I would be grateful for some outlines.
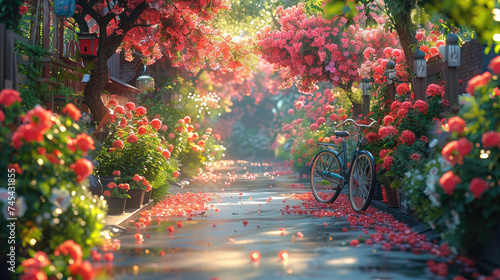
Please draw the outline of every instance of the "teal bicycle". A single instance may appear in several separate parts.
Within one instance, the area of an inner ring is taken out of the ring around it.
[[[366,145],[368,141],[367,137],[362,137],[362,130],[365,128],[370,128],[378,122],[374,121],[369,125],[357,124],[353,119],[346,119],[345,121],[337,125],[336,129],[351,122],[360,130],[357,145],[349,165],[347,163],[347,150],[345,138],[349,136],[349,131],[335,131],[334,135],[342,138],[342,150],[338,151],[334,149],[337,145],[328,143],[318,143],[317,145],[325,148],[317,153],[314,158],[311,165],[311,183],[312,193],[318,202],[327,203],[333,203],[337,198],[346,184],[348,185],[348,196],[353,209],[357,212],[365,211],[368,207],[373,196],[376,179],[375,161],[371,153],[365,150],[361,150],[361,146]]]

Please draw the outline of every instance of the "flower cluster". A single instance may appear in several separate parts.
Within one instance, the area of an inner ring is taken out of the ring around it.
[[[16,120],[19,120],[19,112],[23,109],[19,105],[21,98],[16,90],[1,90],[0,95],[0,104],[5,108],[1,115],[0,138],[3,147],[0,160],[1,178],[6,182],[11,182],[15,174],[16,200],[7,200],[12,192],[11,185],[0,188],[0,201],[2,234],[9,234],[5,231],[8,218],[17,218],[18,242],[27,245],[18,248],[21,254],[27,255],[30,250],[42,250],[47,253],[60,245],[61,240],[72,240],[81,246],[94,246],[100,243],[100,232],[104,225],[105,207],[103,201],[89,192],[87,178],[93,171],[93,163],[84,157],[95,148],[93,139],[88,135],[80,131],[80,127],[76,122],[81,116],[80,112],[73,104],[68,104],[63,110],[63,114],[56,116],[40,106],[31,109],[21,118],[22,122],[16,126]],[[28,274],[35,275],[40,274],[37,267],[27,264]],[[82,231],[80,220],[85,221],[86,230]],[[83,256],[87,256],[88,250],[84,249]],[[43,253],[39,253],[41,259],[45,260]],[[44,267],[44,261],[38,268]],[[1,246],[9,246],[6,242]]]

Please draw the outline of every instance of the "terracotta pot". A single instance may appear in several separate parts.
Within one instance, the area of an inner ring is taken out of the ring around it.
[[[148,191],[150,192],[145,192],[142,204],[144,205],[148,203],[149,203],[151,196],[152,191]]]
[[[142,205],[144,197],[145,190],[143,189],[131,189],[127,191],[130,197],[127,202],[127,208],[140,208]]]
[[[106,197],[105,197],[105,199],[108,205],[108,210],[107,214],[110,215],[119,215],[125,212],[126,205],[127,201],[127,198]]]
[[[387,203],[389,208],[399,208],[398,195],[397,190],[393,188],[387,187],[384,188],[386,189]]]

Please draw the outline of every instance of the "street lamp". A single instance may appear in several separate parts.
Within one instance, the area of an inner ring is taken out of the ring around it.
[[[386,77],[386,81],[387,85],[392,85],[394,80],[396,79],[396,72],[395,65],[394,61],[391,60],[387,62],[386,67],[386,71],[385,73]]]
[[[427,84],[427,62],[425,58],[425,54],[422,50],[418,49],[415,53],[414,66],[414,70],[416,78],[413,80],[413,84],[415,95],[415,100],[425,100],[425,92]]]
[[[153,78],[147,73],[146,72],[146,66],[144,66],[144,72],[142,72],[141,76],[138,77],[136,82],[137,88],[138,88],[142,91],[140,92],[146,92],[150,90],[154,89],[154,78]]]
[[[457,67],[461,66],[461,49],[459,45],[458,46],[458,41],[459,39],[457,35],[453,33],[451,33],[447,36],[446,41],[446,45],[444,46],[439,47],[439,49],[442,59],[447,63],[448,67]]]
[[[370,79],[366,78],[363,78],[360,84],[361,89],[363,94],[363,112],[364,116],[367,116],[370,110],[369,106],[370,104],[370,88],[369,90],[370,84]]]
[[[422,78],[427,77],[427,63],[425,59],[425,54],[422,50],[418,49],[417,50],[415,53],[415,57],[414,64],[416,67],[416,77],[418,78]]]
[[[458,69],[461,65],[461,49],[458,43],[459,39],[457,35],[451,32],[446,39],[446,45],[439,48],[442,58],[447,65],[447,68],[445,72],[445,94],[444,98],[448,100],[450,105],[450,109],[454,112],[458,112],[460,107],[458,103],[459,89],[459,74]]]

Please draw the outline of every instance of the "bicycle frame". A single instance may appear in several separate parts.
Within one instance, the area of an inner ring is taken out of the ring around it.
[[[342,144],[343,148],[341,152],[339,152],[338,156],[342,156],[342,171],[345,173],[343,174],[344,180],[344,186],[348,182],[347,178],[350,173],[353,166],[355,160],[358,156],[360,150],[361,144],[361,138],[362,140],[361,134],[359,134],[357,144],[352,156],[349,166],[349,168],[347,168],[347,152],[348,154],[345,138],[343,138]]]

